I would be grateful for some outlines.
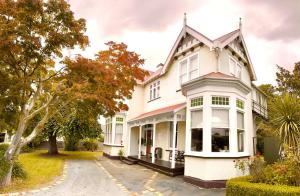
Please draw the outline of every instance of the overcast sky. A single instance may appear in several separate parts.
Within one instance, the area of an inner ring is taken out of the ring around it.
[[[76,17],[81,17],[87,19],[87,34],[90,40],[90,45],[82,54],[91,57],[98,51],[105,48],[104,43],[110,41],[123,42],[127,44],[130,50],[133,50],[139,54],[146,60],[144,68],[154,70],[157,64],[164,63],[170,50],[176,39],[182,27],[183,21],[183,13],[187,12],[187,24],[212,39],[216,38],[222,35],[238,28],[239,17],[242,17],[243,29],[243,33],[258,79],[257,84],[268,83],[275,83],[276,64],[291,70],[295,62],[300,61],[300,0],[228,0],[212,0],[208,1],[200,0],[69,0],[72,9],[75,13]]]

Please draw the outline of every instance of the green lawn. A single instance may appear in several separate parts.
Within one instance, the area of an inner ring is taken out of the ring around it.
[[[73,160],[77,159],[92,160],[97,156],[103,155],[101,152],[81,152],[83,151],[70,152],[62,151],[59,155],[55,156],[48,155],[45,150],[38,150],[31,153],[25,153],[20,155],[19,158],[20,163],[22,164],[27,173],[27,178],[23,180],[18,179],[13,181],[11,185],[2,189],[0,189],[0,193],[15,192],[28,189],[32,189],[51,182],[56,178],[62,174],[64,164],[65,160]]]

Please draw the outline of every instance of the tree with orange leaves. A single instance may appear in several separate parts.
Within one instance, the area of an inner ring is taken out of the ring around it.
[[[88,43],[88,38],[84,34],[86,29],[84,19],[75,19],[68,3],[63,0],[51,0],[47,1],[39,0],[6,0],[0,2],[0,111],[14,113],[15,120],[8,126],[14,134],[13,139],[5,153],[5,159],[10,165],[9,169],[0,181],[2,186],[10,184],[11,180],[12,167],[22,147],[32,140],[44,130],[44,126],[50,118],[54,117],[63,111],[67,112],[78,102],[87,103],[94,114],[111,115],[118,111],[128,109],[123,100],[130,98],[137,80],[142,80],[146,73],[138,67],[144,62],[136,53],[127,51],[127,47],[124,43],[119,44],[112,42],[107,43],[108,50],[100,51],[95,59],[87,59],[78,55],[76,59],[65,58],[62,69],[58,70],[55,67],[55,61],[59,58],[63,58],[63,49],[71,49],[77,46],[84,48]],[[23,135],[30,123],[34,123],[33,128],[29,135]],[[0,114],[0,127],[10,118],[3,118],[3,114]],[[40,117],[38,121],[33,122],[36,116]],[[7,129],[8,125],[2,128]]]

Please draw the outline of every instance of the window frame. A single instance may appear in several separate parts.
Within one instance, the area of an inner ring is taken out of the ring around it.
[[[239,61],[240,60],[236,60],[233,56],[229,56],[229,70],[230,74],[240,79],[242,78],[242,66]],[[232,71],[231,62],[232,61],[234,62],[234,66]],[[240,71],[238,74],[238,67]]]
[[[203,153],[204,141],[204,125],[203,127],[204,112],[203,105],[200,106],[195,107],[191,107],[190,110],[190,131],[189,129],[190,133],[190,142],[189,151],[193,153]],[[202,129],[202,149],[203,150],[199,151],[192,150],[192,130],[195,129]],[[202,111],[202,127],[194,128],[192,126],[192,112],[196,112],[194,111]]]
[[[192,54],[182,59],[178,62],[179,74],[178,79],[179,77],[179,84],[181,85],[197,78],[200,76],[200,65],[199,52],[197,52]],[[196,57],[197,65],[197,69],[191,69],[191,63],[190,63],[192,58],[193,58]],[[182,62],[183,62],[186,61],[186,70],[184,74],[182,74],[182,70],[181,65],[182,67]],[[197,76],[195,78],[191,79],[191,73],[197,70]],[[185,75],[186,77],[186,81],[182,82],[182,76]]]
[[[230,153],[230,142],[231,138],[230,123],[230,105],[212,105],[211,110],[211,120],[213,117],[213,110],[226,110],[228,113],[228,126],[226,127],[215,126],[213,125],[213,121],[211,121],[211,143],[210,141],[211,149],[211,153]],[[225,151],[220,151],[216,152],[212,150],[213,140],[213,133],[212,135],[213,129],[221,129],[228,130],[228,149]],[[229,98],[229,103],[230,101],[230,96]]]
[[[150,83],[149,90],[149,94],[150,94],[149,96],[150,100],[148,101],[152,101],[156,99],[160,98],[160,80],[156,80],[158,81],[154,81],[151,85]]]

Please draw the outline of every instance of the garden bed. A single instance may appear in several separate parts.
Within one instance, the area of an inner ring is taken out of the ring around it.
[[[247,177],[241,177],[232,179],[227,181],[226,186],[226,195],[229,196],[258,196],[256,195],[263,196],[299,196],[300,194],[300,187],[283,185],[273,185],[262,183],[253,183],[249,181],[251,177],[249,176],[245,176]]]

